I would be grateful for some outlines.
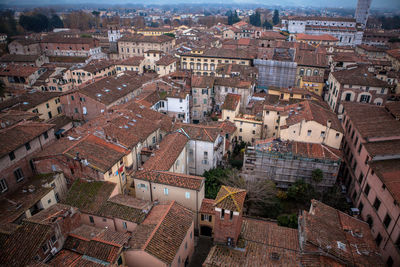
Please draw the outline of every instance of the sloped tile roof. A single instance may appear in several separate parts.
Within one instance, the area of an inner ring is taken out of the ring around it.
[[[193,212],[186,208],[175,202],[172,202],[167,212],[151,234],[144,247],[144,251],[156,257],[165,263],[170,264],[172,263],[188,231],[193,223],[194,216]]]
[[[144,171],[139,171],[134,174],[134,178],[153,182],[168,185],[185,188],[199,191],[204,183],[205,178],[204,177],[175,173],[164,171],[146,170],[142,170]]]
[[[246,190],[231,187],[222,185],[220,189],[215,200],[215,202],[214,206],[215,206],[222,209],[228,209],[226,210],[241,212],[243,208],[245,198],[246,194]]]
[[[213,214],[215,213],[214,207],[215,201],[214,199],[210,199],[204,198],[202,201],[200,209],[200,213],[204,213]]]
[[[189,139],[185,134],[179,132],[175,132],[169,134],[165,136],[159,145],[159,149],[154,152],[154,156],[152,156],[142,165],[143,169],[148,170],[157,170],[166,171],[170,170],[170,169],[184,149]]]
[[[237,106],[240,104],[240,100],[241,96],[237,94],[234,94],[230,93],[226,95],[223,105],[222,104],[221,109],[225,109],[233,111],[236,110]]]
[[[208,142],[215,142],[216,139],[221,132],[221,131],[222,130],[217,127],[203,124],[195,124],[179,123],[175,123],[174,127],[176,130],[183,129],[188,136],[193,140],[198,140]]]

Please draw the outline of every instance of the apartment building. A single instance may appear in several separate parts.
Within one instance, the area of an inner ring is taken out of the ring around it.
[[[204,120],[207,114],[211,111],[213,106],[212,99],[214,83],[214,77],[196,76],[192,76],[191,82],[193,107],[192,108],[192,122],[197,123]]]
[[[144,68],[145,64],[144,57],[140,56],[136,56],[121,60],[115,63],[116,67],[116,70],[117,74],[118,74],[125,71],[135,71],[139,73],[139,74],[143,73]]]
[[[63,113],[62,110],[60,96],[61,98],[61,93],[57,92],[45,92],[37,91],[33,89],[33,90],[24,93],[16,97],[0,102],[0,111],[7,110],[16,110],[30,112],[35,113],[41,120],[47,121]]]
[[[400,123],[396,118],[399,114],[399,104],[394,102],[384,107],[358,103],[343,103],[344,109],[342,124],[346,132],[343,147],[346,165],[343,173],[344,181],[349,195],[352,199],[354,204],[359,210],[361,218],[368,223],[378,247],[387,266],[397,266],[400,261],[400,225],[398,219],[400,215],[398,192],[399,183],[397,178],[400,177]]]
[[[299,34],[295,34],[295,40],[298,42],[306,43],[310,45],[319,46],[319,45],[328,46],[335,46],[337,45],[339,40],[333,36],[328,34],[317,35],[313,35],[302,33],[297,33]]]
[[[236,77],[216,77],[214,83],[214,94],[215,104],[218,108],[222,106],[227,95],[231,93],[233,94],[237,94],[241,96],[240,109],[244,110],[248,104],[253,93],[254,93],[256,84],[255,80]]]
[[[62,67],[47,67],[46,72],[41,75],[32,86],[34,88],[38,90],[45,91],[50,91],[65,92],[73,89],[75,86],[72,79],[72,72],[68,68]]]
[[[215,76],[217,68],[219,67],[219,64],[237,64],[247,66],[251,66],[253,57],[255,59],[255,55],[245,50],[237,50],[218,48],[211,48],[204,50],[193,50],[189,52],[180,55],[181,61],[180,60],[181,69],[186,70],[192,70],[193,73],[197,75],[211,76]]]
[[[42,52],[49,56],[58,56],[81,57],[90,57],[96,59],[104,58],[104,53],[102,53],[100,44],[98,39],[92,38],[83,38],[81,37],[69,38],[61,36],[48,36],[40,41],[40,47]]]
[[[23,89],[32,87],[41,74],[45,72],[47,69],[37,67],[27,66],[11,65],[10,65],[0,68],[0,78],[6,87],[17,89]]]
[[[296,54],[295,59],[297,63],[296,80],[296,84],[299,88],[300,84],[301,78],[305,76],[315,76],[324,77],[326,71],[328,67],[328,64],[326,54],[313,52],[301,51]]]
[[[112,76],[116,74],[116,69],[115,62],[107,60],[92,60],[87,65],[74,67],[70,69],[72,81],[75,85],[79,86],[79,85],[87,83],[88,81],[92,81],[98,78],[103,77]]]
[[[339,71],[331,72],[328,79],[329,89],[325,96],[325,100],[329,105],[332,110],[340,116],[343,112],[343,103],[348,102],[353,102],[370,103],[376,105],[384,105],[390,92],[390,86],[387,82],[377,79],[374,74],[369,72],[365,67],[357,67]]]
[[[113,106],[127,102],[140,94],[144,85],[152,80],[153,76],[139,75],[135,72],[125,72],[115,76],[110,76],[86,85],[78,90],[75,90],[67,92],[61,96],[61,104],[66,115],[74,119],[83,120],[89,120],[94,118],[110,109]]]
[[[394,69],[394,70],[399,71],[400,69],[400,49],[393,49],[391,50],[386,51],[387,56],[386,54],[387,59],[391,62]]]
[[[179,62],[179,60],[175,57],[167,55],[163,55],[159,60],[155,62],[156,70],[157,73],[160,77],[165,76],[176,71],[177,69],[177,62]]]
[[[9,53],[15,55],[40,55],[41,53],[41,49],[39,41],[31,39],[27,39],[23,38],[25,39],[17,39],[9,43],[8,46]]]
[[[119,57],[122,59],[126,59],[135,56],[144,56],[146,52],[150,50],[154,50],[161,51],[165,53],[171,53],[175,44],[175,38],[166,35],[154,36],[147,36],[140,34],[136,34],[132,35],[125,35],[118,40]]]
[[[19,120],[8,126],[3,122],[0,131],[0,144],[1,149],[0,164],[0,180],[1,192],[6,194],[15,190],[32,176],[35,169],[30,160],[34,154],[44,149],[48,145],[55,141],[54,128],[55,125],[51,124],[29,121]]]
[[[44,64],[49,62],[49,58],[43,54],[41,55],[28,55],[8,54],[4,54],[4,55],[0,57],[0,63],[3,64],[9,65],[10,64],[24,66],[40,67]]]

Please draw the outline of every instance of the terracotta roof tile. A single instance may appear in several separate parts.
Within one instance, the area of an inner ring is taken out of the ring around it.
[[[304,40],[321,41],[331,41],[335,42],[339,41],[338,39],[331,35],[327,34],[317,35],[313,35],[309,34],[299,33],[300,34],[296,34],[296,40]]]
[[[234,94],[230,93],[226,95],[223,105],[222,104],[221,109],[225,109],[233,111],[235,111],[237,107],[240,103],[241,96],[237,94]]]
[[[41,69],[38,67],[27,66],[15,65],[11,64],[6,67],[4,67],[0,68],[0,76],[10,76],[27,77]]]
[[[215,202],[215,200],[214,199],[210,199],[204,198],[202,201],[200,209],[200,211],[198,212],[203,213],[214,214],[215,212],[214,208]]]
[[[358,68],[348,69],[337,71],[331,73],[336,80],[343,85],[345,84],[348,85],[357,85],[375,87],[381,87],[386,88],[390,85],[386,82],[378,79],[364,67],[356,67]]]
[[[118,65],[135,66],[139,66],[144,59],[144,57],[140,56],[134,56],[136,57],[131,57],[117,62]]]
[[[179,59],[175,57],[168,55],[166,55],[162,57],[161,56],[160,60],[156,61],[156,65],[168,66],[169,65],[173,63],[178,61]]]
[[[212,125],[198,124],[176,123],[175,122],[174,129],[176,130],[183,129],[186,134],[188,135],[191,140],[198,140],[208,142],[214,142],[221,133],[221,129],[218,127]]]
[[[139,171],[134,174],[134,178],[144,180],[150,181],[156,183],[180,187],[199,191],[203,185],[205,179],[204,177],[189,175],[182,174],[163,171],[157,171],[153,170],[149,171],[145,170],[143,171]]]
[[[142,166],[144,170],[152,170],[169,171],[170,169],[184,149],[189,139],[185,134],[179,132],[175,132],[169,134],[165,136],[159,145],[159,149],[153,152],[155,156],[151,156]]]
[[[127,42],[146,43],[161,43],[170,42],[174,40],[175,38],[166,35],[154,36],[147,36],[140,34],[135,34],[131,35],[125,35],[118,40],[118,42]]]

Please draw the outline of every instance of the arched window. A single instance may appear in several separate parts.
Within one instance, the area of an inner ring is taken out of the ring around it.
[[[311,76],[311,69],[307,69],[306,74],[306,76]]]

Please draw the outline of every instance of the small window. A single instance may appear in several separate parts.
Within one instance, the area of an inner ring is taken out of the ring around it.
[[[90,223],[94,223],[94,219],[93,216],[89,216]]]
[[[384,224],[386,228],[388,228],[390,224],[392,219],[391,218],[389,214],[386,214],[384,221]]]
[[[192,239],[193,235],[191,231],[190,234],[190,239]]]
[[[311,136],[312,130],[308,130],[307,133],[308,136]]]
[[[17,182],[19,182],[23,180],[24,178],[23,172],[21,168],[19,168],[14,171],[14,175],[16,179]]]
[[[2,193],[7,191],[8,189],[7,183],[5,179],[3,178],[4,179],[0,179],[0,192]]]
[[[47,103],[46,102],[46,107],[49,108],[49,104]]]
[[[190,192],[185,192],[185,197],[186,199],[190,199]]]
[[[44,133],[43,134],[44,139],[48,139],[48,133],[46,132]]]
[[[378,211],[380,207],[381,203],[381,201],[377,198],[375,198],[374,205],[373,203],[374,208]]]
[[[379,232],[375,240],[378,247],[379,247],[382,241],[382,237],[380,233]]]
[[[72,94],[71,96],[71,100],[74,100],[74,96]]]
[[[49,248],[47,243],[43,245],[42,248],[43,252],[46,253],[47,252]]]
[[[222,209],[221,212],[221,219],[224,219],[225,209]]]
[[[367,196],[368,196],[370,191],[370,187],[369,184],[367,184],[364,191]]]
[[[164,195],[168,195],[168,190],[169,192],[168,188],[164,188]]]
[[[233,211],[230,211],[230,220],[233,220]]]
[[[14,160],[15,159],[15,155],[13,151],[9,153],[9,156],[10,160]]]
[[[126,222],[122,222],[123,228],[126,229],[127,229],[127,223]]]

